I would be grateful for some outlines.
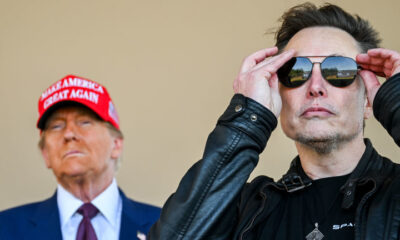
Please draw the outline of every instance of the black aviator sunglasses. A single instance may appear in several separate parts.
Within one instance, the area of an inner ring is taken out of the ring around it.
[[[300,86],[306,82],[311,76],[312,70],[315,63],[319,63],[320,65],[321,73],[324,79],[328,81],[332,85],[336,87],[344,87],[348,86],[353,82],[357,75],[358,71],[361,67],[356,63],[354,59],[348,57],[340,56],[328,56],[321,62],[311,62],[309,58],[312,57],[326,57],[324,56],[302,56],[298,57],[293,57],[280,68],[277,72],[278,77],[280,82],[285,86],[289,88],[295,88]]]

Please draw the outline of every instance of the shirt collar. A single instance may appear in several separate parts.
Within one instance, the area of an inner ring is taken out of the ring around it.
[[[122,207],[122,199],[121,199],[117,184],[115,177],[112,182],[102,193],[92,200],[92,204],[97,207],[99,211],[107,220],[114,228],[117,221],[116,220],[118,217],[118,213]],[[59,210],[60,216],[60,222],[62,227],[68,222],[78,209],[84,202],[77,198],[69,192],[58,183],[57,190],[57,202]]]
[[[92,204],[97,207],[111,225],[114,227],[117,222],[118,214],[120,211],[122,207],[122,199],[121,199],[117,184],[115,177],[112,182],[109,187],[108,187],[99,195],[92,201]]]
[[[57,190],[57,202],[60,215],[60,222],[62,227],[66,226],[65,225],[68,221],[82,204],[83,204],[83,201],[82,201],[69,192],[59,184],[58,183]]]

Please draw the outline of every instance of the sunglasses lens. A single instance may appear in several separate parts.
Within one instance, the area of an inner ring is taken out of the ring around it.
[[[300,86],[304,83],[306,82],[310,75],[312,70],[312,63],[307,58],[303,57],[294,57],[284,64],[277,72],[278,77],[280,82],[285,86],[290,88],[294,88]]]
[[[328,57],[321,63],[321,67],[322,75],[329,83],[336,87],[342,87],[349,86],[354,80],[357,75],[357,63],[352,59],[347,57],[337,56],[331,56],[333,57]]]

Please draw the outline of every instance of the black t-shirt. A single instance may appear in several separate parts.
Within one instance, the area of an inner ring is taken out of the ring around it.
[[[294,240],[306,239],[306,236],[315,229],[315,224],[318,223],[318,229],[324,236],[323,240],[334,239],[346,240],[349,239],[354,239],[354,224],[355,208],[343,209],[341,205],[343,198],[343,194],[340,190],[350,175],[343,176],[326,178],[312,181],[312,185],[302,190],[291,193],[284,193],[283,199],[264,222],[257,227],[259,239]]]

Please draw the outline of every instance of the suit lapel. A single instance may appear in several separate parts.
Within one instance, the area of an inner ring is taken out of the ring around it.
[[[60,226],[59,212],[58,210],[56,193],[52,197],[46,200],[39,204],[36,210],[32,215],[30,220],[31,224],[31,228],[27,230],[27,239],[55,240],[62,240],[62,236]]]
[[[137,211],[132,201],[127,198],[121,190],[120,191],[120,192],[122,200],[122,214],[121,219],[120,240],[127,240],[138,239],[137,237],[138,231],[140,232],[144,232],[143,228],[144,227],[139,224],[140,220],[141,219],[137,219],[137,214],[135,214]]]

